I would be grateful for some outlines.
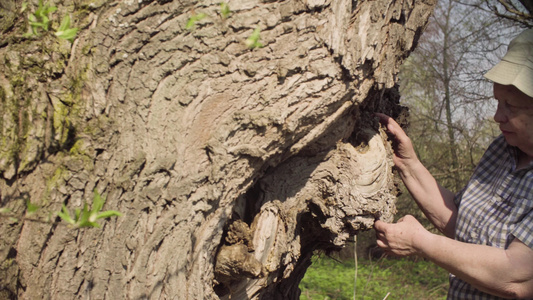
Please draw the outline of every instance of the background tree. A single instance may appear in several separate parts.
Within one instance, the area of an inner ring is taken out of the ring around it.
[[[232,1],[221,4],[215,1],[110,1],[59,1],[22,3],[2,0],[0,63],[0,175],[1,206],[6,216],[0,223],[0,282],[2,297],[29,299],[118,299],[184,299],[249,298],[297,299],[298,287],[314,249],[334,250],[343,246],[348,236],[370,227],[377,216],[390,221],[394,208],[394,190],[386,135],[379,131],[372,112],[381,111],[397,117],[401,112],[395,85],[400,63],[414,47],[433,8],[434,1],[356,1],[342,0]],[[120,212],[124,215],[101,223],[102,230],[65,226],[56,215],[64,205],[71,212],[85,205]],[[91,201],[95,194],[107,199],[103,207]],[[72,28],[78,28],[75,38],[69,39]]]
[[[411,107],[411,128],[416,148],[422,160],[430,160],[428,167],[444,185],[453,190],[458,191],[468,178],[487,144],[491,139],[490,121],[492,104],[489,100],[492,94],[492,89],[483,79],[482,75],[490,66],[487,56],[501,45],[500,37],[491,34],[496,27],[488,17],[474,8],[462,5],[454,0],[440,1],[417,50],[413,54],[402,71],[402,93],[405,103]]]
[[[518,26],[531,28],[533,25],[533,3],[528,0],[476,0],[464,1],[464,0],[460,3],[474,7],[481,11],[490,12],[496,16],[501,21],[506,21]]]

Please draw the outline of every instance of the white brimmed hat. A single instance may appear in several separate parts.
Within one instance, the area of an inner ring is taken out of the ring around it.
[[[533,97],[533,29],[527,29],[512,40],[509,44],[507,52],[500,62],[496,65],[484,75],[486,78],[496,83],[504,85],[513,85],[528,96]]]

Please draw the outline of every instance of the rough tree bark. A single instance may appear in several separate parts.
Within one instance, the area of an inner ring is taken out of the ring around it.
[[[397,116],[401,113],[395,84],[399,65],[415,45],[435,4],[435,0],[291,0],[281,1],[251,0],[229,1],[230,16],[221,16],[219,1],[155,0],[76,0],[50,1],[59,8],[52,20],[56,26],[61,15],[69,14],[80,31],[72,44],[46,34],[40,37],[22,38],[27,26],[27,13],[21,13],[17,0],[2,1],[0,56],[0,133],[0,175],[1,206],[10,210],[0,220],[0,296],[27,299],[298,299],[298,284],[304,274],[314,250],[336,250],[342,248],[350,235],[371,227],[376,216],[390,220],[394,211],[394,195],[389,146],[373,115],[376,110]],[[107,198],[104,209],[120,210],[125,216],[102,221],[102,228],[76,229],[64,225],[54,214],[63,203],[72,210],[90,202],[95,189]],[[261,30],[260,41],[265,47],[250,50],[244,42],[258,26]],[[192,29],[184,28],[191,15],[206,14]],[[27,201],[41,207],[36,214],[24,217]]]

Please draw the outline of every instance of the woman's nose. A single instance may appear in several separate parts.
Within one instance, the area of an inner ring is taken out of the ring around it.
[[[494,118],[495,122],[500,123],[504,123],[508,121],[508,116],[507,118],[506,110],[503,103],[498,103],[497,109],[493,118]]]

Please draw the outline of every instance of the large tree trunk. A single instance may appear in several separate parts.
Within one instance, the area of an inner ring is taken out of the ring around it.
[[[334,250],[342,248],[350,235],[372,227],[375,218],[392,219],[395,189],[391,171],[390,148],[372,113],[380,111],[396,116],[401,113],[395,81],[400,63],[412,50],[432,10],[435,0],[385,0],[363,1],[341,0],[229,1],[230,15],[221,16],[219,1],[163,0],[116,1],[56,0],[55,24],[68,12],[80,31],[72,45],[49,34],[23,39],[27,17],[15,0],[2,1],[3,11],[0,71],[0,175],[1,206],[10,210],[0,219],[0,297],[27,299],[298,299],[298,284],[304,274],[314,250]],[[92,201],[94,189],[107,198],[104,210],[119,210],[124,216],[101,221],[102,228],[70,228],[55,215],[64,203],[71,211]],[[244,42],[258,27],[263,48],[250,49]],[[207,14],[190,29],[185,28],[190,16]],[[34,215],[25,214],[27,200],[40,208]]]

